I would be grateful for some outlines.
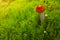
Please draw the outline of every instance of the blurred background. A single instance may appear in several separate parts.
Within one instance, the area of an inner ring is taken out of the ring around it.
[[[0,0],[0,40],[44,40],[44,29],[45,27],[47,32],[46,35],[45,34],[46,38],[45,40],[60,40],[60,0]],[[47,20],[44,21],[47,21],[41,24],[43,25],[40,25],[38,21],[39,19],[39,15],[36,11],[36,6],[38,5],[44,5],[46,9],[44,12],[44,14],[48,14],[48,16]]]

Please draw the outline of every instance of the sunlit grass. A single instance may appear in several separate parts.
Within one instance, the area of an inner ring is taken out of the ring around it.
[[[54,40],[52,39],[57,40],[59,40],[60,39],[58,35],[59,35],[60,35],[59,31],[60,30],[56,30],[53,28],[58,28],[59,29],[60,27],[60,18],[59,20],[60,16],[60,6],[58,2],[59,1],[49,0],[50,1],[46,0],[44,3],[44,0],[17,0],[13,1],[11,3],[7,2],[4,2],[0,1],[0,37],[1,39],[0,40],[11,40],[9,39],[14,40],[43,40],[43,33],[44,35],[43,31],[45,26],[47,25],[46,31],[47,29],[47,36],[46,34],[47,38],[45,39],[50,40]],[[35,12],[37,11],[35,9],[37,5],[44,5],[46,8],[45,12],[44,13],[44,14],[48,14],[48,22],[47,20],[48,24],[44,25],[43,26],[44,22],[42,25],[39,25],[37,26],[39,18],[39,14]],[[58,34],[57,33],[58,31]]]

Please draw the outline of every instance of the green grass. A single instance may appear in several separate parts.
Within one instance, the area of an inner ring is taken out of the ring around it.
[[[60,40],[60,7],[59,0],[55,1],[57,0],[46,0],[44,4],[44,0],[16,0],[12,2],[8,5],[9,6],[4,5],[3,6],[1,1],[0,12],[0,40],[43,40],[44,38],[44,27],[46,27],[46,32],[47,30],[46,36],[46,40]],[[44,23],[41,25],[39,25],[37,26],[39,18],[39,15],[40,14],[36,13],[35,9],[37,5],[40,5],[38,4],[43,5],[46,7],[45,13],[44,11],[44,14],[48,14],[48,16],[47,20],[44,20]],[[45,23],[46,21],[47,23],[48,24]]]

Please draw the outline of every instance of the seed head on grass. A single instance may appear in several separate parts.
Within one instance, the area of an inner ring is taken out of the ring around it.
[[[45,14],[46,18],[48,15],[49,14]]]

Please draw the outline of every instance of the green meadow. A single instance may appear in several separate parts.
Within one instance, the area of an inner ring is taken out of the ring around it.
[[[60,40],[60,0],[0,0],[0,40]],[[47,20],[43,20],[45,21],[41,24],[40,25],[38,21],[39,19],[39,15],[36,11],[36,6],[38,5],[44,5],[46,9],[44,12],[44,14],[48,14]],[[47,37],[45,39],[44,36],[44,29],[45,27],[47,32],[45,36]]]

